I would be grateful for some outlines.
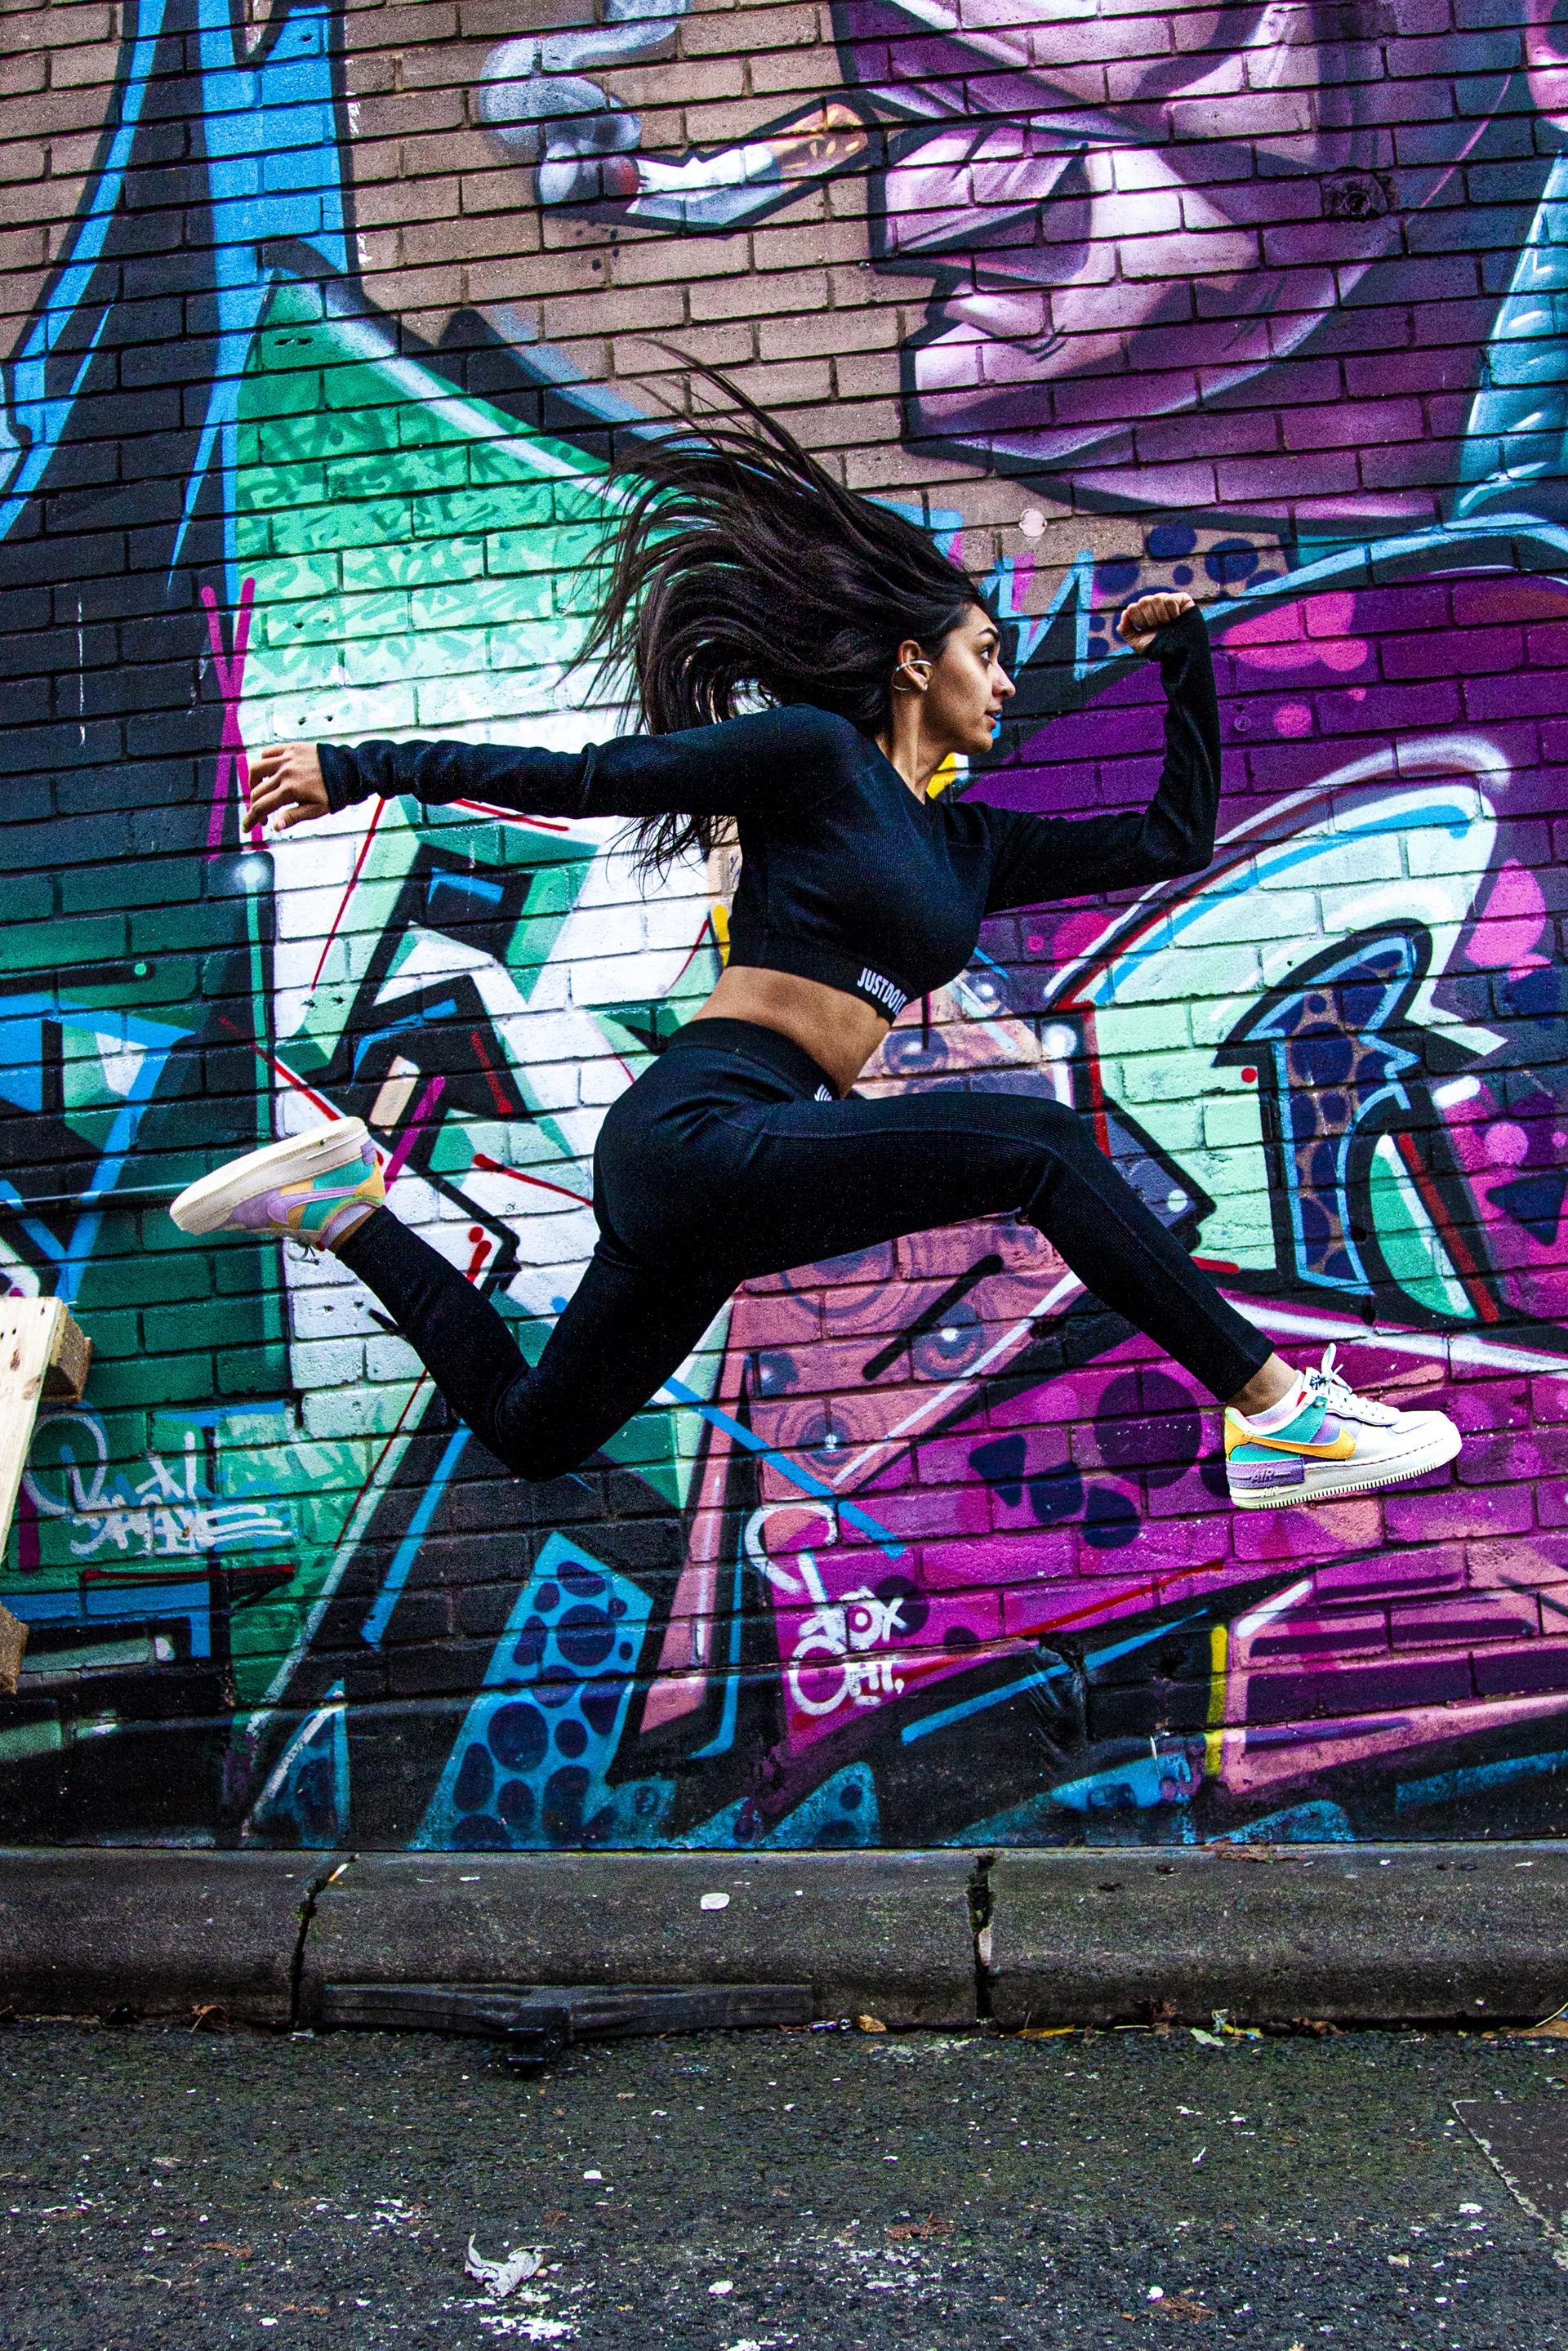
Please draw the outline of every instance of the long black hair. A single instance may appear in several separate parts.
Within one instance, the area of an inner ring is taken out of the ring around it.
[[[637,483],[601,553],[610,575],[583,654],[605,676],[631,673],[643,726],[655,735],[724,720],[751,706],[806,704],[841,716],[870,737],[889,723],[892,674],[900,643],[913,638],[932,659],[968,611],[983,602],[978,582],[913,521],[842,488],[790,434],[716,370],[687,361],[734,402],[747,420],[642,441],[625,465]],[[633,834],[638,868],[659,872],[693,848],[706,856],[727,830],[727,819],[667,813],[640,820]]]

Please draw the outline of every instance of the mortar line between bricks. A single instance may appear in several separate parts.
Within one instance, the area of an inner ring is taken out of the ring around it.
[[[300,1996],[307,1944],[320,1895],[359,1860],[356,1851],[349,1855],[308,1886],[298,1907],[298,1929],[289,1970],[289,2030],[299,2030]]]

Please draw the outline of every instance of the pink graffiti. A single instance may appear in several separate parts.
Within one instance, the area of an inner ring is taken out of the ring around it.
[[[1294,669],[1317,662],[1332,670],[1348,672],[1364,667],[1369,654],[1366,642],[1349,634],[1355,601],[1353,593],[1326,593],[1280,607],[1232,624],[1226,632],[1225,645],[1244,665],[1263,669]]]
[[[1479,967],[1507,967],[1511,976],[1545,966],[1548,958],[1537,952],[1546,921],[1545,904],[1536,875],[1516,860],[1509,860],[1501,869],[1467,949],[1468,960]]]
[[[401,1172],[420,1131],[428,1122],[444,1088],[445,1079],[439,1073],[433,1076],[421,1097],[413,1115],[403,1131],[384,1169],[384,1181],[390,1186]]]
[[[242,793],[248,784],[248,768],[240,722],[240,703],[256,582],[248,577],[242,583],[235,625],[233,658],[225,656],[216,594],[210,586],[203,585],[200,595],[207,615],[209,641],[214,665],[224,702],[224,716],[208,831],[207,858],[216,858],[222,848],[231,775],[236,774]],[[262,839],[262,829],[258,825],[250,829],[253,843]]]

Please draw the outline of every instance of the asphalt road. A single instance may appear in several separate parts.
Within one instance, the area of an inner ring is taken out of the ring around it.
[[[1188,2034],[1118,2032],[1046,2038],[778,2031],[595,2046],[528,2083],[486,2043],[370,2034],[298,2037],[23,2020],[0,2035],[0,2342],[6,2351],[204,2351],[207,2346],[330,2346],[338,2351],[515,2343],[826,2351],[1242,2345],[1275,2351],[1547,2351],[1568,2343],[1568,2275],[1456,2116],[1560,2097],[1568,2125],[1568,2043],[1480,2036],[1358,2034],[1202,2046]],[[542,2248],[539,2274],[495,2303],[463,2271],[471,2235],[484,2256]]]

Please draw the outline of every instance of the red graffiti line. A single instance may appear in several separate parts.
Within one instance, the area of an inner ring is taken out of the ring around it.
[[[589,1206],[591,1202],[565,1187],[497,1162],[486,1154],[476,1151],[473,1154],[473,1164],[477,1168],[504,1176],[518,1183],[548,1190],[568,1198],[579,1205]]]
[[[501,820],[507,825],[526,830],[559,834],[570,834],[571,828],[570,822],[552,820],[521,812],[515,810],[474,799],[465,799],[451,804],[455,807]]]
[[[469,1039],[480,1063],[492,1099],[502,1119],[509,1119],[513,1114],[513,1107],[507,1099],[497,1080],[495,1071],[477,1031],[469,1031]]]
[[[1495,1323],[1500,1319],[1498,1306],[1488,1291],[1477,1262],[1448,1213],[1410,1135],[1402,1129],[1396,1134],[1396,1144],[1419,1196],[1444,1243],[1480,1320]]]
[[[325,1121],[335,1122],[344,1115],[338,1108],[275,1055],[257,1048],[236,1024],[224,1016],[220,1016],[218,1025],[249,1043],[251,1051],[264,1072],[270,1071],[320,1112]]]
[[[224,716],[208,832],[207,857],[214,860],[221,852],[231,776],[236,773],[243,794],[248,785],[248,768],[240,722],[240,703],[256,582],[248,577],[242,583],[235,625],[233,658],[225,657],[216,595],[212,588],[204,584],[199,593],[206,611],[210,649],[224,705]],[[252,827],[252,841],[261,840],[261,827]]]

